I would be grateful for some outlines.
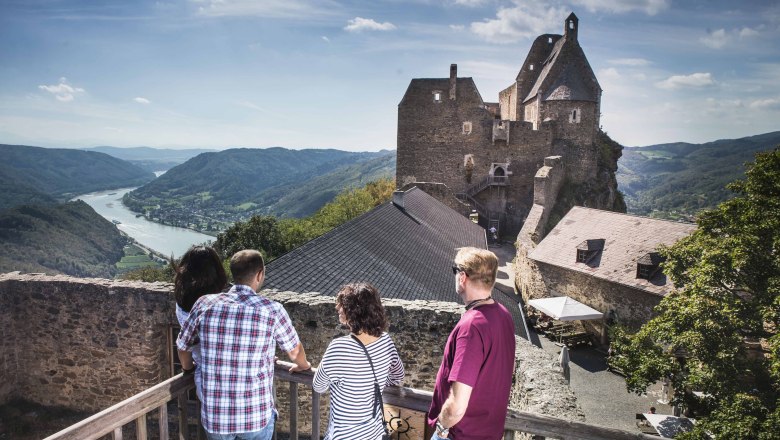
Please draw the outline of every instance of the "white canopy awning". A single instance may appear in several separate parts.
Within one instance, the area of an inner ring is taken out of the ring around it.
[[[643,413],[645,417],[651,425],[659,434],[662,438],[674,438],[678,433],[685,432],[692,430],[696,420],[687,418],[682,418],[669,415],[659,414]]]
[[[563,321],[588,320],[599,319],[603,317],[602,313],[586,305],[567,296],[543,298],[530,300],[528,304],[556,320]]]

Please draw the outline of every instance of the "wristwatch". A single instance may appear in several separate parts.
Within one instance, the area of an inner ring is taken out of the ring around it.
[[[449,428],[445,428],[437,418],[437,420],[435,426],[436,431],[438,436],[443,438],[447,438],[449,433]]]
[[[182,371],[184,375],[188,375],[193,374],[196,368],[196,367],[194,364],[193,367],[189,369],[184,369],[186,368],[182,367]]]

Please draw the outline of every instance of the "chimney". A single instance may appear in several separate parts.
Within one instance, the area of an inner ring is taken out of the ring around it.
[[[450,68],[449,93],[449,98],[454,101],[456,98],[457,71],[457,64],[451,64]]]
[[[393,204],[402,209],[405,209],[404,202],[404,191],[398,190],[397,190],[393,192]]]

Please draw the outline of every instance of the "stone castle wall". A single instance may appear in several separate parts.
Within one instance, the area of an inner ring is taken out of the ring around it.
[[[526,282],[527,289],[523,290],[522,294],[525,301],[535,298],[555,296],[568,296],[593,308],[605,312],[614,310],[619,323],[625,325],[630,329],[637,330],[654,316],[653,308],[659,304],[662,298],[637,289],[600,279],[586,274],[564,269],[544,263],[532,262],[538,269],[538,274],[533,281]],[[585,322],[593,329],[593,333],[597,334],[601,333],[601,321]]]
[[[88,411],[101,410],[156,384],[169,377],[167,345],[168,327],[175,322],[170,287],[156,283],[116,282],[108,280],[71,278],[66,276],[22,275],[13,274],[0,275],[0,307],[3,311],[0,344],[0,363],[5,380],[0,391],[0,403],[17,396],[43,405],[68,407]]]

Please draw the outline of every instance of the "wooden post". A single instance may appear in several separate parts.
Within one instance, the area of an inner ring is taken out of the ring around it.
[[[163,403],[159,408],[159,432],[161,440],[169,439],[168,418],[167,403]]]
[[[320,399],[321,395],[312,389],[312,433],[311,440],[320,440]]]
[[[148,440],[148,434],[146,420],[146,415],[145,413],[141,415],[136,419],[136,436],[137,440]]]
[[[178,404],[179,426],[179,440],[189,440],[189,432],[187,410],[187,399],[186,392],[178,395]]]
[[[123,440],[123,437],[122,426],[115,428],[113,432],[113,440]]]
[[[298,425],[297,421],[298,411],[298,384],[294,382],[290,382],[290,422],[289,426],[290,434],[290,440],[298,440]]]

